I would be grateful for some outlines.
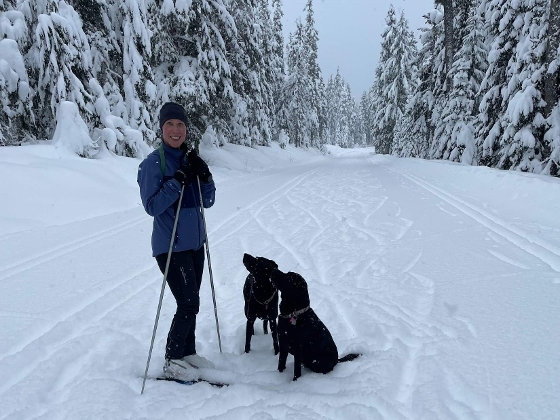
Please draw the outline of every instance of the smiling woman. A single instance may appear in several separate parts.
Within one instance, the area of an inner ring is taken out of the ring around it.
[[[162,131],[163,142],[168,146],[177,149],[182,145],[186,138],[188,119],[184,108],[179,104],[172,102],[167,102],[160,108],[160,127]]]
[[[186,137],[188,121],[185,110],[180,104],[169,102],[163,105],[160,111],[160,127],[162,131],[163,145],[152,153],[140,164],[138,172],[138,182],[143,206],[147,213],[154,218],[152,234],[152,251],[159,267],[176,301],[176,312],[169,331],[165,353],[164,375],[168,378],[189,381],[198,379],[196,375],[196,368],[211,367],[211,362],[196,354],[195,341],[196,317],[199,311],[199,292],[201,284],[204,264],[204,251],[205,235],[202,208],[209,208],[214,204],[215,194],[215,186],[207,164],[200,158],[194,149],[187,155],[183,147]],[[152,349],[151,347],[145,372],[147,373]],[[155,336],[155,327],[152,342]]]

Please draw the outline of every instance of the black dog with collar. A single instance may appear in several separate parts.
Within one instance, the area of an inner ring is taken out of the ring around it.
[[[248,254],[244,254],[243,263],[250,273],[247,277],[243,288],[243,292],[245,304],[244,309],[245,315],[247,319],[246,330],[245,352],[249,354],[252,335],[254,335],[254,323],[256,318],[263,319],[263,329],[265,334],[268,334],[267,325],[267,321],[269,323],[272,337],[275,356],[279,351],[277,327],[278,307],[278,294],[276,286],[270,280],[270,275],[273,268],[277,268],[276,264],[270,266],[263,270],[259,268],[262,265],[259,257],[255,258]]]
[[[271,280],[281,293],[280,312],[278,324],[278,333],[280,349],[278,368],[280,372],[285,371],[288,352],[294,356],[294,381],[301,376],[301,364],[315,372],[324,374],[333,370],[337,363],[352,360],[359,354],[350,354],[339,360],[337,347],[329,331],[310,306],[310,302],[307,284],[302,276],[293,272],[284,273],[277,269],[277,265],[274,261],[259,257],[255,260],[259,271],[269,273]]]

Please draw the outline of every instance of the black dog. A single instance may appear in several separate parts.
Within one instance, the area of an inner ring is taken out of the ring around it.
[[[268,334],[267,325],[269,321],[272,336],[274,351],[277,355],[279,351],[277,328],[278,306],[278,295],[276,287],[270,280],[271,269],[267,268],[263,270],[260,269],[260,258],[255,258],[248,254],[244,254],[243,263],[250,273],[247,277],[244,285],[243,292],[245,304],[244,311],[247,319],[246,330],[245,353],[250,352],[250,345],[252,336],[254,333],[254,323],[256,318],[263,319],[263,329],[265,334]],[[269,267],[277,268],[275,263]]]
[[[279,372],[285,371],[288,352],[294,356],[294,381],[301,376],[301,363],[314,372],[325,374],[333,370],[337,363],[355,359],[360,354],[351,354],[339,359],[337,347],[329,331],[310,306],[310,302],[306,280],[301,275],[292,272],[284,273],[277,269],[277,265],[274,261],[260,257],[255,259],[256,267],[251,269],[257,270],[262,273],[266,273],[281,293],[280,312],[278,324],[278,331],[280,350],[278,365]],[[246,257],[254,258],[245,253]]]

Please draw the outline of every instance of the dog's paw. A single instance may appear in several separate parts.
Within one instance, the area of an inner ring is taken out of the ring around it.
[[[279,372],[283,372],[284,371],[286,367],[284,366],[278,366],[278,370]]]

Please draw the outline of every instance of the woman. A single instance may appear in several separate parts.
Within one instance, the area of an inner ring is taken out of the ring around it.
[[[184,108],[177,103],[169,102],[163,105],[160,111],[159,120],[163,142],[159,149],[153,152],[140,164],[138,172],[138,182],[143,205],[147,213],[154,217],[152,237],[152,250],[162,274],[165,269],[181,189],[184,188],[182,203],[171,255],[167,283],[177,303],[177,309],[168,334],[163,375],[170,378],[184,380],[193,380],[197,378],[196,368],[214,367],[211,362],[196,354],[195,341],[196,317],[199,310],[199,293],[205,260],[204,251],[205,232],[201,212],[197,176],[200,181],[203,206],[209,209],[215,202],[215,186],[207,164],[193,151],[185,155],[188,119]]]

